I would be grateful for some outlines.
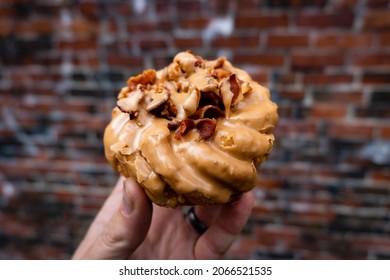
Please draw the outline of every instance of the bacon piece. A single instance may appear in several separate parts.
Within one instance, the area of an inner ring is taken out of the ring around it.
[[[218,58],[215,62],[215,63],[213,67],[216,69],[216,68],[220,68],[223,67],[224,64],[226,60],[226,57],[222,57]]]
[[[177,115],[178,111],[176,107],[170,99],[169,98],[166,102],[151,110],[150,113],[159,118],[164,118],[170,120],[174,119]]]
[[[188,119],[185,119],[181,122],[179,127],[176,131],[174,135],[175,140],[176,139],[180,139],[179,138],[185,135],[191,130],[195,127],[195,124],[194,120],[190,119],[186,118]]]
[[[150,84],[154,84],[156,80],[156,71],[152,69],[147,69],[149,70],[145,70],[142,74],[135,76],[132,77],[128,79],[127,83],[130,90],[134,90],[138,84],[146,85]]]
[[[230,103],[234,104],[237,99],[239,95],[241,90],[241,86],[239,81],[235,74],[231,74],[233,75],[230,75],[229,79],[230,87],[230,91],[233,93],[232,102]]]
[[[174,120],[167,123],[167,125],[168,129],[171,130],[175,130],[179,127],[180,123],[177,121]]]
[[[216,119],[220,117],[223,117],[224,115],[223,111],[218,107],[214,105],[207,105],[199,108],[198,109],[191,118],[196,119],[201,119],[205,118]]]
[[[219,81],[220,80],[224,78],[229,77],[229,75],[232,73],[230,72],[229,71],[222,68],[217,68],[212,71],[211,75]]]
[[[199,107],[210,105],[220,106],[219,105],[222,100],[221,96],[220,96],[213,92],[202,92],[201,95],[199,103]]]
[[[228,78],[223,79],[220,86],[221,95],[223,104],[225,108],[226,116],[228,119],[230,116],[231,107],[241,100],[243,96],[241,93],[241,85],[240,81],[235,74],[231,74]]]
[[[196,61],[194,65],[196,67],[203,68],[204,67],[204,63],[203,60],[200,59],[196,60]]]
[[[196,129],[197,129],[201,139],[206,140],[212,137],[215,131],[216,127],[216,120],[214,119],[203,118],[203,119],[196,120],[195,123]]]

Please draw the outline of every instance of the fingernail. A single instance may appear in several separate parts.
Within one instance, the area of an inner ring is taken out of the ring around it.
[[[131,186],[127,185],[125,180],[123,186],[123,191],[122,204],[121,206],[124,214],[127,216],[131,215],[131,214],[133,211],[133,203],[132,198],[129,194],[127,190],[128,187],[132,187]]]

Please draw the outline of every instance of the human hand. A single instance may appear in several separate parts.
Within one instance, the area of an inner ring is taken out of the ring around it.
[[[203,234],[199,234],[191,225],[181,208],[173,209],[161,207],[151,203],[141,186],[132,179],[120,178],[115,188],[104,204],[102,208],[91,225],[86,235],[74,254],[73,259],[217,259],[222,258],[245,225],[253,207],[253,193],[249,192],[244,194],[239,201],[231,205],[195,206],[196,215],[208,228]]]

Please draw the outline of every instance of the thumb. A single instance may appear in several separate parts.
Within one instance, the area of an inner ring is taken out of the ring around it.
[[[107,224],[105,228],[97,238],[85,254],[83,258],[90,259],[127,259],[137,248],[142,243],[146,236],[150,226],[152,214],[152,206],[144,191],[133,179],[130,178],[125,180],[123,190],[123,196],[121,204],[117,211],[113,215],[111,219]]]

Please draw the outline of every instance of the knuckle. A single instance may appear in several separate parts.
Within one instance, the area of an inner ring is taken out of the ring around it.
[[[121,235],[110,232],[103,232],[100,237],[101,241],[103,244],[105,246],[109,248],[114,248],[119,246],[126,242],[126,240]]]

